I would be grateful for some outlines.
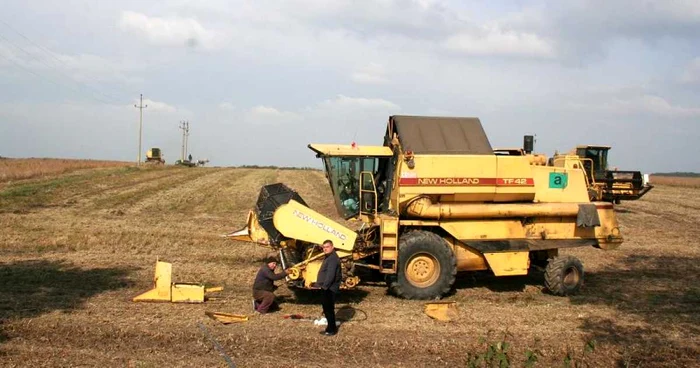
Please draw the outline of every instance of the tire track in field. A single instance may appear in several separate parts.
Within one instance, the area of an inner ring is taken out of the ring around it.
[[[241,178],[228,185],[222,185],[219,195],[219,201],[209,208],[209,211],[224,213],[230,213],[237,216],[241,213],[246,213],[255,206],[260,191],[263,186],[279,182],[279,170],[273,169],[251,169],[251,175]],[[245,217],[241,220],[245,221]]]
[[[142,174],[139,172],[135,172],[117,176],[108,176],[95,180],[86,179],[80,184],[90,183],[90,189],[77,192],[60,200],[64,203],[67,204],[86,202],[92,197],[96,197],[104,194],[109,191],[113,191],[118,192],[125,188],[136,186],[145,183],[149,183],[155,180],[163,180],[177,175],[178,171],[171,169],[162,169],[164,170],[153,171]]]
[[[129,212],[161,212],[165,211],[183,213],[191,213],[206,212],[205,210],[211,202],[216,202],[220,200],[219,194],[222,186],[231,181],[243,180],[253,174],[250,169],[240,169],[233,168],[229,169],[222,169],[199,176],[189,181],[162,191],[140,202],[129,209]]]
[[[149,180],[142,180],[132,184],[108,189],[98,195],[88,199],[87,205],[97,209],[104,208],[118,208],[122,209],[130,207],[135,203],[139,202],[145,198],[153,195],[173,185],[181,185],[197,178],[203,175],[202,170],[210,170],[208,169],[199,169],[193,170],[185,168],[179,168],[172,170],[176,172],[171,175],[160,176]],[[210,169],[213,171],[207,171],[205,175],[213,174],[215,169]]]

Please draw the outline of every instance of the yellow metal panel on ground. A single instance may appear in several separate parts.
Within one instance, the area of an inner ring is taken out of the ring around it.
[[[204,297],[205,289],[203,285],[195,284],[177,283],[172,285],[172,297],[171,302],[200,303],[204,302]]]
[[[446,301],[448,302],[436,302],[426,303],[424,306],[424,313],[430,317],[441,321],[448,322],[457,319],[459,315],[457,308],[456,302]]]
[[[328,239],[332,240],[336,249],[351,252],[354,246],[357,235],[354,231],[291,199],[287,204],[281,206],[274,212],[273,222],[276,229],[285,236],[289,238],[301,240],[316,244],[321,244],[324,240]]]
[[[164,301],[169,302],[171,299],[171,284],[172,264],[167,262],[157,261],[154,274],[154,288],[146,292],[135,297],[132,301]]]
[[[209,317],[222,323],[223,324],[238,323],[248,321],[249,317],[247,315],[235,314],[219,312],[213,312],[205,311],[205,315],[209,316]]]
[[[529,251],[524,251],[522,252],[510,252],[488,253],[484,253],[490,267],[496,276],[526,275],[528,273],[529,263]]]

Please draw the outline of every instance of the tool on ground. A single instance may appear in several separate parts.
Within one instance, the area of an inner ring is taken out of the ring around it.
[[[286,314],[282,317],[285,319],[300,320],[309,320],[311,321],[316,319],[313,317],[306,316],[299,314]]]
[[[172,264],[167,262],[157,261],[155,266],[154,283],[154,288],[133,298],[135,302],[143,301],[158,302],[173,302],[196,303],[201,303],[205,301],[205,294],[208,293],[222,291],[223,287],[217,287],[207,288],[203,285],[194,283],[172,283]]]
[[[453,320],[458,317],[458,312],[456,302],[451,302],[447,301],[445,302],[433,302],[425,304],[424,313],[430,317],[437,320],[442,321],[448,322]]]
[[[218,342],[217,340],[213,338],[205,326],[200,322],[198,322],[198,326],[203,333],[210,341],[214,346],[230,368],[235,368],[235,365],[232,360],[225,352],[222,346]]]
[[[214,312],[206,311],[205,314],[209,317],[222,323],[223,324],[227,324],[245,322],[250,318],[246,315],[237,314],[233,314],[221,312]]]

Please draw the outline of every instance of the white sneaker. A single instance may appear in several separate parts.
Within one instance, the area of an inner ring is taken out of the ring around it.
[[[328,324],[327,320],[324,316],[323,318],[320,318],[314,321],[314,325],[325,326],[329,325]],[[340,326],[341,322],[340,321],[336,321],[335,324],[336,326]]]

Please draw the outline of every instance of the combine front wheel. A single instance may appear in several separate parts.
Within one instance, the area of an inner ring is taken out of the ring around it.
[[[438,298],[449,292],[455,280],[456,272],[456,260],[454,254],[445,241],[439,235],[426,231],[413,231],[402,236],[399,244],[398,265],[397,274],[390,279],[390,288],[398,296],[410,299],[431,299]]]
[[[553,294],[559,296],[575,295],[580,289],[583,284],[584,274],[583,264],[576,257],[570,256],[561,256],[549,260],[545,270],[545,287]]]

